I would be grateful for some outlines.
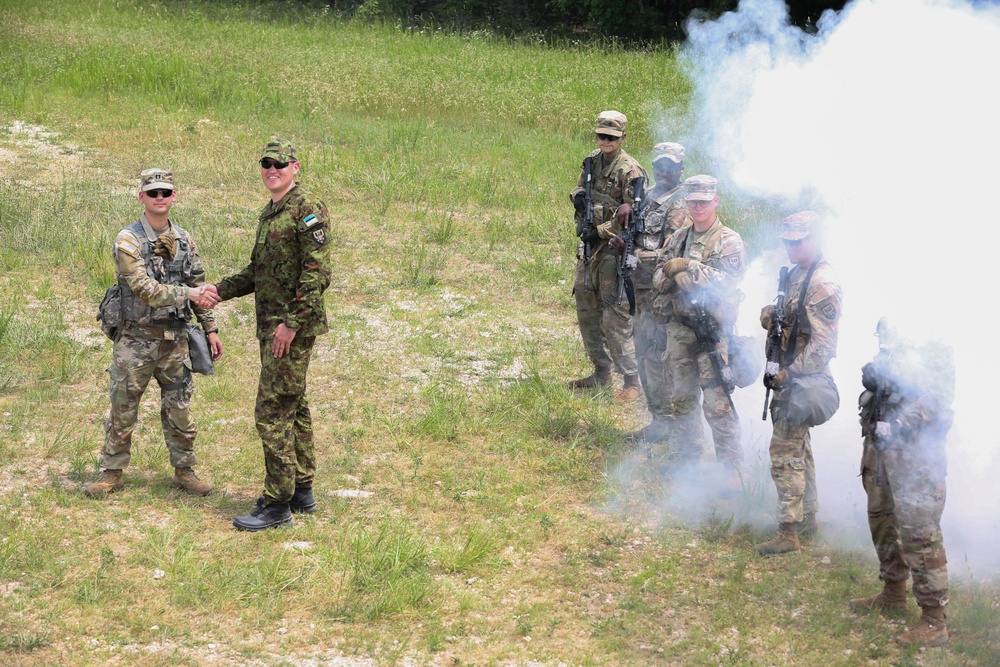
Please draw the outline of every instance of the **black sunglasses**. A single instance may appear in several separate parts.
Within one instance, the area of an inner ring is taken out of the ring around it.
[[[599,133],[596,135],[598,140],[604,140],[610,142],[618,141],[621,137],[610,136],[612,135],[601,134]]]
[[[173,194],[174,190],[162,189],[153,189],[145,192],[148,197],[154,198],[169,198]]]
[[[261,168],[266,170],[273,167],[278,170],[286,168],[289,164],[289,162],[281,162],[269,159],[261,159],[260,164]]]

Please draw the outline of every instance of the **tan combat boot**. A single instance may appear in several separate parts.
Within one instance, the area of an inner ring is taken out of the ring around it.
[[[584,378],[572,381],[567,384],[570,389],[585,389],[610,386],[612,382],[611,370],[608,368],[597,368],[591,375]]]
[[[801,541],[811,541],[818,533],[818,525],[815,513],[805,513],[803,521],[798,523],[797,530],[798,535]]]
[[[633,401],[639,398],[642,394],[638,373],[624,376],[624,382],[622,390],[615,396],[614,400],[620,403]]]
[[[850,608],[855,612],[876,611],[905,611],[907,607],[907,583],[905,579],[900,581],[885,581],[883,590],[876,595],[864,598],[852,599],[849,604]]]
[[[102,471],[98,479],[84,490],[85,495],[91,497],[97,497],[104,496],[124,488],[123,475],[122,470],[117,470],[107,469]]]
[[[211,492],[212,488],[209,484],[199,479],[192,468],[188,467],[176,467],[173,480],[174,484],[182,488],[190,494],[203,496],[207,495]]]
[[[940,646],[946,644],[949,640],[946,624],[946,615],[943,607],[922,607],[922,613],[917,626],[895,638],[898,643],[905,646]]]
[[[797,532],[797,523],[781,523],[777,532],[770,540],[756,546],[755,550],[758,555],[767,557],[800,551],[800,544]]]

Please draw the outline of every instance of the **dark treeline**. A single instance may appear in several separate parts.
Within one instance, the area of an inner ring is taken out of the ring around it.
[[[684,22],[690,17],[708,18],[736,9],[739,0],[326,0],[326,4],[338,13],[364,17],[399,20],[409,26],[432,25],[461,30],[489,29],[502,34],[512,35],[540,32],[565,38],[599,36],[634,41],[668,41],[684,39]],[[842,9],[846,0],[792,0],[789,4],[790,17],[793,23],[808,29],[826,9]]]

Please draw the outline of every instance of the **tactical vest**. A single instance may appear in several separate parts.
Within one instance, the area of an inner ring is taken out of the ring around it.
[[[188,235],[183,229],[172,223],[177,239],[177,249],[173,260],[169,260],[154,254],[156,235],[155,231],[140,219],[126,229],[133,232],[139,242],[140,253],[145,264],[147,275],[152,279],[162,284],[177,286],[188,284],[192,278],[193,261],[189,249]],[[126,324],[151,325],[178,325],[188,321],[194,316],[189,301],[181,308],[170,306],[154,309],[135,296],[125,280],[119,276],[117,281],[121,291],[122,314]]]

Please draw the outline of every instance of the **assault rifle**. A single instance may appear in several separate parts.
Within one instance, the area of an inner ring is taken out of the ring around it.
[[[594,208],[591,190],[592,182],[592,159],[589,155],[584,161],[585,183],[585,207],[583,215],[577,218],[577,223],[576,234],[578,238],[584,237],[594,226]],[[584,265],[588,265],[591,257],[591,249],[589,241],[584,241],[583,258]]]
[[[623,298],[627,295],[630,315],[635,315],[635,294],[631,274],[638,264],[638,258],[634,255],[635,243],[638,235],[644,232],[644,221],[645,213],[643,207],[645,176],[638,176],[633,183],[633,197],[632,212],[624,230],[619,234],[625,245],[616,265],[617,280],[616,293],[618,294],[617,305],[621,305]]]
[[[789,279],[789,267],[782,266],[779,273],[778,290],[772,321],[768,332],[765,351],[766,359],[763,382],[766,389],[764,407],[761,419],[766,421],[770,401],[771,383],[780,370],[780,358],[783,322],[785,315],[785,300]]]
[[[731,396],[732,392],[736,385],[729,367],[724,362],[718,350],[718,345],[722,340],[722,334],[719,324],[713,316],[709,314],[705,305],[701,300],[690,295],[686,297],[688,303],[695,312],[695,319],[683,318],[682,322],[691,328],[695,335],[696,341],[694,348],[694,352],[703,352],[707,354],[714,370],[718,381],[725,393],[730,406],[735,413],[736,409]]]

